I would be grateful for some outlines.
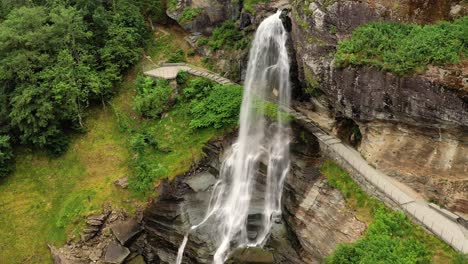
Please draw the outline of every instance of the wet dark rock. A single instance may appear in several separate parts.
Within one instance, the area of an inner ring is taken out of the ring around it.
[[[226,262],[226,264],[269,264],[276,263],[272,252],[265,250],[261,248],[242,248],[244,249],[239,249],[233,252],[230,258]]]
[[[216,179],[209,171],[205,171],[205,172],[200,173],[191,177],[186,180],[186,183],[196,192],[204,191],[208,189],[211,186],[216,183]]]
[[[250,14],[246,12],[242,12],[240,18],[240,29],[243,29],[251,25],[252,23],[252,19]]]
[[[112,241],[106,248],[106,252],[104,257],[104,261],[108,263],[117,264],[123,263],[124,260],[130,255],[130,251],[128,248],[124,247],[116,241]]]
[[[110,227],[112,231],[115,236],[120,242],[122,245],[126,245],[137,235],[142,231],[142,227],[139,225],[137,221],[133,219],[128,219],[130,220],[116,222]]]

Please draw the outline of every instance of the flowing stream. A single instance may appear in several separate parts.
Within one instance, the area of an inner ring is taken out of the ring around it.
[[[213,225],[216,239],[215,244],[217,248],[213,258],[213,263],[222,264],[228,257],[230,252],[236,248],[262,246],[269,237],[271,227],[275,219],[281,218],[281,199],[283,184],[289,170],[289,127],[286,120],[287,116],[279,112],[280,107],[271,107],[270,101],[282,106],[289,107],[290,97],[289,66],[289,60],[286,47],[287,33],[280,18],[281,10],[264,20],[258,27],[250,52],[240,116],[240,124],[238,140],[232,146],[222,165],[218,182],[214,185],[209,205],[205,217],[198,225],[192,226],[183,241],[178,251],[177,264],[182,262],[184,250],[190,233],[205,224]],[[263,180],[266,186],[260,207],[252,205],[252,196],[255,191],[256,177],[267,177]],[[249,215],[253,214],[260,216],[261,226],[255,232],[254,236],[248,228]],[[261,164],[266,165],[266,173],[261,171]]]

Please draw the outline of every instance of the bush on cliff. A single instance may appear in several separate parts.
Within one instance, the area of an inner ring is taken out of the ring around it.
[[[136,81],[136,86],[137,94],[134,100],[134,110],[140,114],[146,117],[153,118],[159,117],[163,112],[168,110],[170,105],[169,103],[173,90],[167,81],[163,80],[155,80],[149,77],[145,77],[139,76]]]
[[[381,202],[370,196],[362,190],[358,184],[340,167],[335,163],[331,161],[325,161],[320,170],[327,179],[330,186],[339,189],[344,197],[348,208],[354,211],[355,217],[369,225],[364,237],[353,243],[348,243],[340,244],[334,252],[324,260],[326,264],[347,264],[402,263],[408,264],[433,263],[433,259],[437,259],[434,263],[458,263],[465,258],[458,254],[452,248],[435,237],[430,235],[420,227],[414,224],[400,211],[393,211],[388,208]]]
[[[343,67],[349,64],[354,65],[369,65],[401,75],[416,71],[424,70],[428,64],[439,65],[457,63],[466,56],[468,49],[468,16],[451,22],[443,21],[433,25],[425,25],[407,24],[392,22],[376,22],[367,24],[357,28],[353,33],[352,37],[339,43],[335,57],[335,61],[337,65]]]
[[[191,129],[213,127],[217,129],[236,125],[239,117],[239,111],[242,100],[242,87],[238,85],[216,85],[206,97],[198,101],[195,101],[191,110],[192,118],[190,125]]]

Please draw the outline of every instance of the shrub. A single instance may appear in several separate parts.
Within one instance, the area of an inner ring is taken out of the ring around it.
[[[58,157],[64,153],[68,148],[70,141],[70,139],[68,135],[62,132],[57,132],[51,137],[50,138],[45,146],[48,155],[52,156],[53,157]]]
[[[172,63],[182,62],[186,62],[185,54],[183,50],[182,49],[178,49],[174,52],[173,52],[170,54],[167,62]]]
[[[202,37],[198,39],[197,42],[198,45],[201,46],[207,45],[209,41],[208,38],[204,37]]]
[[[143,194],[151,190],[153,182],[159,178],[163,177],[168,174],[168,170],[160,164],[153,161],[154,160],[147,159],[142,156],[140,156],[134,160],[132,168],[133,168],[134,172],[130,178],[129,176],[129,188],[136,192],[136,193]]]
[[[1,135],[0,136],[0,178],[5,177],[11,173],[13,168],[13,157],[14,157],[9,136]]]
[[[228,20],[220,26],[213,30],[212,35],[210,36],[207,44],[211,50],[225,49],[232,50],[232,49],[237,50],[246,48],[250,42],[250,38],[244,35],[243,31],[239,30],[235,24],[234,20]]]
[[[267,118],[272,121],[276,121],[279,118],[282,123],[288,123],[292,121],[293,117],[288,113],[284,111],[280,110],[277,104],[272,102],[260,99],[256,99],[258,100],[255,100],[253,106],[255,110],[258,114],[263,115]]]
[[[192,118],[190,124],[190,128],[194,129],[198,128],[213,127],[217,129],[236,125],[239,117],[239,111],[242,100],[242,87],[237,85],[216,85],[210,92],[207,97],[204,98],[199,101],[195,101],[191,110]]]
[[[173,90],[172,88],[166,80],[155,80],[151,78],[139,76],[136,81],[136,86],[137,94],[134,100],[134,110],[140,114],[144,116],[154,118],[159,117],[161,113],[168,110],[170,105],[170,100]]]
[[[202,8],[191,8],[189,7],[184,9],[180,17],[179,18],[179,22],[183,24],[191,21],[201,14],[203,10]]]
[[[347,263],[345,264],[360,263],[364,264],[383,263],[405,263],[409,264],[426,263],[430,263],[432,257],[429,250],[426,248],[425,244],[412,237],[414,233],[412,224],[402,212],[392,212],[381,208],[376,211],[374,221],[369,227],[364,237],[352,244],[343,244],[339,246],[331,256],[327,257],[325,263],[332,264]]]
[[[184,71],[180,72],[179,72],[176,78],[176,81],[177,85],[182,86],[183,86],[187,83],[190,78],[190,74]]]
[[[195,50],[191,49],[190,48],[187,52],[187,55],[191,57],[195,56],[196,52],[195,54]]]
[[[466,32],[468,25],[468,17],[464,17],[451,23],[445,21],[435,24],[422,26],[414,24],[406,24],[391,22],[375,22],[364,25],[356,29],[353,33],[352,37],[339,43],[335,57],[336,64],[342,67],[349,64],[356,65],[370,65],[401,75],[409,73],[413,71],[424,70],[428,64],[440,65],[452,63],[459,63],[461,57],[466,56],[468,44],[468,38]]]
[[[185,101],[198,100],[199,100],[206,97],[212,90],[215,84],[214,82],[208,79],[200,77],[196,77],[188,81],[184,88],[183,86],[182,92],[182,96]]]
[[[138,133],[133,135],[130,141],[131,149],[133,151],[136,153],[140,154],[144,152],[147,147],[151,147],[154,149],[158,148],[157,147],[157,143],[152,136],[148,133]]]

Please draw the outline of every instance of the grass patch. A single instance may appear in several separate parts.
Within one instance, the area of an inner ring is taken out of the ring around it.
[[[424,71],[429,64],[437,65],[452,64],[459,63],[461,59],[466,56],[468,48],[468,16],[451,22],[444,21],[431,25],[426,25],[406,24],[394,22],[376,22],[367,24],[357,28],[353,33],[351,38],[344,40],[339,43],[335,57],[337,65],[341,67],[348,65],[371,65],[383,70],[392,72],[399,75],[407,74],[415,71],[417,72]]]
[[[129,171],[127,166],[128,152],[125,146],[125,142],[115,127],[115,119],[109,111],[94,108],[86,122],[88,133],[74,137],[67,152],[59,158],[50,158],[46,153],[33,151],[26,149],[18,149],[16,159],[16,169],[13,174],[0,182],[0,259],[6,263],[51,263],[50,255],[46,243],[61,245],[67,239],[68,235],[78,235],[82,227],[84,215],[100,211],[105,203],[109,203],[115,208],[124,208],[130,212],[134,211],[136,201],[132,200],[128,193],[114,186],[113,182],[117,179],[128,175]]]
[[[430,235],[421,228],[413,223],[400,211],[395,212],[387,208],[383,203],[368,195],[357,185],[347,173],[335,163],[331,161],[325,161],[321,168],[322,174],[327,178],[330,185],[331,186],[340,190],[345,198],[347,206],[355,212],[358,219],[368,224],[369,227],[364,236],[354,243],[348,244],[342,244],[326,259],[325,263],[333,264],[338,263],[364,263],[362,264],[381,263],[457,263],[464,258],[449,246],[434,236]]]

